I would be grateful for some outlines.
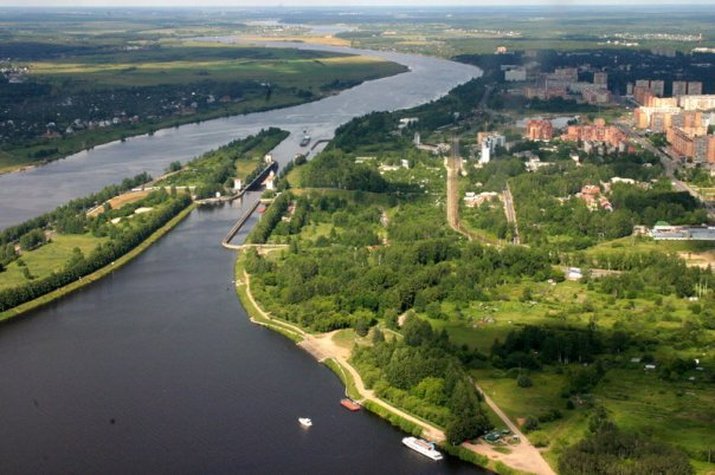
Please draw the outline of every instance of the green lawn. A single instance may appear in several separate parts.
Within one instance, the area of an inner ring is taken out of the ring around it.
[[[35,62],[31,65],[33,77],[43,80],[60,83],[64,82],[75,88],[141,87],[172,84],[177,85],[210,80],[221,82],[249,81],[270,82],[282,87],[316,87],[337,80],[364,80],[403,72],[405,67],[373,57],[333,54],[327,57],[307,58],[300,54],[282,53],[283,57],[263,59],[241,58],[241,48],[225,48],[229,52],[235,52],[234,58],[216,57],[217,48],[178,48],[186,56],[168,58],[148,56],[137,61],[132,58],[107,58],[102,63],[96,59],[88,61],[83,58],[71,58],[63,61]]]
[[[244,179],[260,164],[264,162],[262,157],[245,157],[237,160],[236,163],[236,177]]]
[[[51,242],[39,248],[21,255],[22,260],[35,278],[44,278],[56,270],[60,270],[72,254],[74,247],[80,248],[86,257],[100,243],[107,238],[97,238],[90,234],[78,235],[64,235],[58,234],[53,236]],[[22,268],[16,260],[8,265],[6,271],[0,273],[0,290],[17,286],[23,284],[27,281],[23,274]]]
[[[294,166],[286,176],[286,179],[290,184],[292,188],[302,188],[302,176],[304,168],[303,166]]]
[[[598,385],[595,391],[596,396],[604,405],[615,422],[622,428],[645,433],[666,441],[691,453],[695,451],[700,452],[713,448],[713,427],[715,427],[715,393],[710,386],[688,381],[667,382],[658,378],[656,374],[637,370],[614,369],[608,372],[603,382]],[[715,470],[715,465],[711,464],[710,470]]]

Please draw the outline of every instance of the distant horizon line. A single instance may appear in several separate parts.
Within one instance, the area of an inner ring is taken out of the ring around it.
[[[594,3],[563,4],[559,1],[539,3],[532,2],[507,4],[497,6],[488,4],[468,5],[461,3],[413,5],[407,5],[403,3],[388,3],[379,5],[370,3],[358,3],[335,6],[308,4],[257,4],[234,5],[210,4],[201,6],[187,5],[172,6],[160,4],[128,5],[48,5],[38,4],[24,5],[20,4],[0,5],[0,9],[27,9],[65,10],[104,9],[143,9],[180,10],[203,10],[212,9],[231,10],[254,9],[266,10],[275,9],[294,9],[299,8],[329,10],[344,10],[350,8],[356,8],[379,9],[394,8],[413,10],[456,8],[467,9],[491,9],[496,10],[518,8],[534,8],[559,6],[567,9],[580,8],[639,8],[652,9],[674,7],[682,8],[691,6],[696,7],[700,6],[715,5],[715,0],[692,0],[685,2],[660,3],[652,4],[645,0],[630,4],[612,0],[601,1],[593,0]]]

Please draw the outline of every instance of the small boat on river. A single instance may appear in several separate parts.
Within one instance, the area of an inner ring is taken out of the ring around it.
[[[361,405],[349,398],[343,398],[345,399],[341,399],[340,404],[347,409],[353,412],[359,411],[361,409]]]

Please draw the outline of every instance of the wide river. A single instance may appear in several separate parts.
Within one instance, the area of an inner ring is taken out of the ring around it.
[[[195,211],[173,231],[130,264],[97,283],[0,328],[0,421],[5,437],[0,447],[0,473],[480,473],[476,468],[452,459],[435,463],[401,446],[402,433],[369,413],[349,413],[337,404],[344,391],[337,377],[286,338],[250,323],[234,292],[232,281],[234,254],[223,249],[218,242],[241,213],[241,202],[222,207]],[[321,101],[281,110],[210,121],[98,147],[38,169],[0,177],[0,228],[46,211],[68,199],[94,191],[121,178],[145,170],[157,174],[175,159],[184,161],[201,152],[269,126],[279,126],[295,133],[274,152],[283,164],[296,153],[303,128],[316,139],[329,139],[337,125],[369,111],[406,108],[441,96],[454,86],[479,74],[475,68],[433,58],[385,53],[372,53],[410,66],[410,73],[370,82]],[[311,416],[315,425],[308,431],[298,427],[298,416]]]

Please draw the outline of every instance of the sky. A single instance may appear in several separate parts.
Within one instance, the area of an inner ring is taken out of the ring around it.
[[[411,6],[445,6],[449,5],[470,6],[496,6],[494,0],[343,0],[193,0],[0,0],[0,6],[43,7],[189,7],[240,7],[259,6],[263,7],[282,6],[288,7],[303,6],[330,6],[345,7],[353,5],[368,6],[386,6],[390,5]],[[632,5],[661,5],[689,3],[690,4],[715,5],[715,0],[560,0],[498,0],[497,5],[557,5],[570,6],[602,4],[609,4],[625,6]]]

